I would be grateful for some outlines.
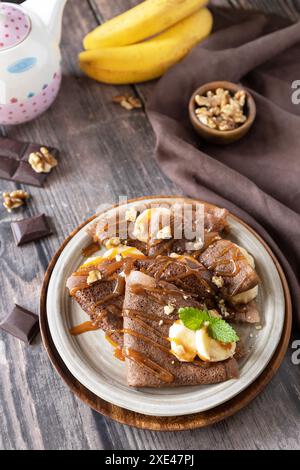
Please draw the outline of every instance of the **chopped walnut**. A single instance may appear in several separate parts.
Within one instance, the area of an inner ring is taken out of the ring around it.
[[[46,147],[41,147],[39,151],[31,153],[28,161],[31,166],[35,172],[40,173],[49,173],[57,164],[58,163],[56,159],[49,151]]]
[[[167,315],[171,315],[169,314],[173,313],[174,309],[175,309],[172,305],[168,304],[169,305],[164,306],[164,313]]]
[[[102,276],[99,270],[93,270],[91,271],[90,271],[88,276],[87,279],[87,284],[90,285],[98,281],[99,280],[101,280]]]
[[[219,288],[223,287],[224,285],[224,280],[222,276],[218,276],[214,275],[216,276],[212,276],[212,282]]]
[[[121,241],[119,237],[111,237],[110,240],[109,238],[105,244],[106,249],[110,249],[114,247],[116,247],[120,245]]]
[[[227,131],[235,129],[244,123],[247,119],[247,117],[244,113],[244,108],[246,101],[246,94],[244,90],[239,90],[233,96],[229,91],[222,88],[219,88],[214,91],[207,91],[206,96],[196,95],[195,102],[199,107],[195,108],[195,113],[199,121],[206,126],[212,129],[223,131]]]
[[[119,104],[124,108],[128,110],[142,108],[142,104],[140,100],[140,99],[137,98],[129,95],[117,95],[112,98],[112,102]]]
[[[25,201],[31,196],[28,193],[23,190],[15,190],[15,191],[8,193],[10,192],[4,192],[3,195],[3,205],[6,209],[8,212],[12,212],[12,210],[16,209],[23,205],[24,205]]]
[[[224,299],[220,299],[218,303],[222,316],[226,318],[227,317],[230,315],[228,311],[227,310]]]

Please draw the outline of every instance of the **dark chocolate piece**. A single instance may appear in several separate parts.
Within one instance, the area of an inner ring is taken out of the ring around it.
[[[16,160],[20,160],[22,155],[23,155],[28,145],[27,143],[20,142],[16,140],[7,138],[1,138],[0,143],[0,156],[2,156],[10,158]]]
[[[34,171],[28,162],[29,157],[31,153],[40,151],[40,148],[44,146],[57,158],[58,154],[58,150],[52,147],[49,147],[42,144],[17,142],[16,140],[5,138],[0,138],[0,178],[20,183],[30,184],[31,185],[41,187],[49,174],[50,173],[38,173]]]
[[[12,311],[0,324],[0,328],[5,331],[23,341],[30,344],[36,336],[39,330],[39,317],[35,314],[29,311],[18,305],[16,305]]]
[[[0,178],[8,179],[12,179],[14,175],[18,168],[19,162],[16,160],[1,156],[0,157]]]
[[[43,184],[48,175],[48,173],[38,173],[33,170],[29,163],[22,161],[19,164],[17,169],[15,173],[14,172],[13,180],[16,181],[31,185],[40,187],[44,185]]]
[[[43,214],[37,216],[24,219],[17,221],[12,222],[11,225],[12,230],[16,245],[19,246],[26,243],[36,240],[40,239],[51,234],[52,233],[48,225],[46,216]]]

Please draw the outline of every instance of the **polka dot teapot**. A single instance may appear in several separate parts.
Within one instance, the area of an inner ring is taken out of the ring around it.
[[[0,2],[0,125],[7,125],[19,124],[30,120],[42,113],[52,104],[60,88],[61,76],[60,64],[61,60],[59,45],[60,40],[62,15],[66,0],[28,0],[19,5],[4,2]]]

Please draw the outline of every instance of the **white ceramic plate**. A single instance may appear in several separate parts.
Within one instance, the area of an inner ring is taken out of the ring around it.
[[[49,284],[47,296],[47,316],[52,339],[63,361],[75,378],[96,395],[111,403],[130,410],[154,416],[176,416],[208,410],[229,400],[247,387],[258,377],[268,364],[280,340],[284,321],[285,305],[283,289],[277,270],[271,257],[259,240],[245,227],[233,218],[229,217],[231,233],[229,238],[244,247],[254,256],[258,273],[262,280],[258,300],[262,314],[262,329],[258,331],[252,326],[241,327],[238,332],[246,338],[248,353],[240,364],[240,378],[214,385],[190,386],[175,388],[153,389],[142,389],[130,388],[126,384],[125,364],[113,357],[113,348],[105,339],[101,331],[89,332],[73,338],[69,333],[69,328],[87,320],[87,316],[69,295],[65,287],[67,278],[84,260],[81,254],[81,249],[89,244],[89,237],[86,232],[86,226],[76,234],[63,250],[53,270]],[[160,202],[159,198],[151,201],[146,199],[142,202]],[[168,198],[161,201],[168,202]],[[172,198],[172,203],[177,198]]]

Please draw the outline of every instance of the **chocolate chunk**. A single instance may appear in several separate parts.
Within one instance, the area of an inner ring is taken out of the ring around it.
[[[29,311],[18,305],[16,305],[12,311],[0,324],[0,328],[5,331],[23,341],[30,344],[36,336],[39,330],[39,317],[35,314]]]
[[[36,240],[40,239],[51,234],[52,233],[48,225],[46,216],[43,214],[37,216],[24,219],[17,221],[12,222],[11,225],[12,230],[16,245],[19,246],[26,243]]]
[[[21,161],[18,166],[17,170],[14,174],[13,179],[15,181],[22,181],[22,183],[41,187],[43,184],[48,175],[49,174],[43,173],[38,173],[33,170],[29,163],[22,161]]]
[[[0,178],[9,179],[11,180],[18,168],[19,162],[15,160],[5,157],[0,156]]]
[[[5,138],[1,138],[0,143],[0,156],[8,157],[9,158],[16,160],[20,160],[22,155],[23,155],[28,145],[28,144],[11,139]]]
[[[0,178],[7,179],[11,181],[28,184],[35,186],[41,187],[48,175],[47,173],[39,173],[35,172],[28,162],[29,157],[32,152],[40,151],[40,148],[46,146],[42,144],[32,143],[25,143],[6,138],[0,138]],[[58,150],[52,147],[46,147],[56,159],[58,155]]]

